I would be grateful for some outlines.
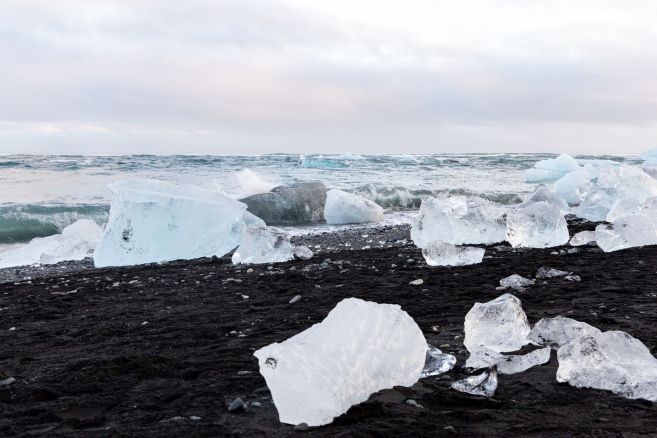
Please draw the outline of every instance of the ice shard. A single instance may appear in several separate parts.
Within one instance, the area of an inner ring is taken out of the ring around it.
[[[450,371],[456,363],[456,357],[450,354],[444,353],[439,349],[429,344],[426,353],[425,364],[421,374],[422,378],[439,375]]]
[[[522,205],[510,211],[507,215],[507,221],[506,240],[515,248],[547,248],[566,244],[569,239],[569,233],[566,221],[562,209],[546,201],[541,201],[522,206]]]
[[[233,254],[232,259],[233,264],[255,264],[284,262],[293,259],[294,255],[294,250],[290,240],[289,236],[277,228],[264,226],[266,227],[246,227],[242,234],[240,244]]]
[[[585,245],[594,244],[596,240],[596,235],[595,231],[582,231],[577,233],[570,239],[569,244],[572,246],[580,246]]]
[[[426,262],[430,266],[460,266],[476,264],[481,262],[485,253],[483,248],[461,246],[457,246],[447,243],[439,241],[432,241],[422,249],[422,254]]]
[[[268,385],[281,422],[291,424],[305,423],[310,426],[318,426],[330,423],[336,417],[346,412],[352,405],[365,401],[374,392],[396,386],[412,386],[421,377],[428,347],[422,332],[412,318],[397,305],[373,303],[354,298],[349,298],[340,302],[323,321],[281,343],[274,343],[260,349],[254,353],[259,362],[260,370]]]
[[[457,391],[480,396],[489,397],[489,398],[493,396],[497,388],[498,383],[497,372],[495,368],[492,368],[481,373],[481,374],[470,376],[452,383],[451,388]]]
[[[375,222],[381,222],[384,218],[383,208],[374,202],[361,196],[353,194],[336,189],[332,189],[327,192],[324,213],[325,220],[329,224],[353,224]]]
[[[563,277],[568,276],[571,272],[559,270],[552,268],[543,266],[538,269],[536,276],[537,279],[553,278],[558,277]]]
[[[562,316],[558,316],[551,318],[544,318],[538,321],[534,326],[527,337],[528,340],[537,345],[544,345],[556,349],[572,341],[581,336],[585,336],[600,333],[600,330],[586,323]]]

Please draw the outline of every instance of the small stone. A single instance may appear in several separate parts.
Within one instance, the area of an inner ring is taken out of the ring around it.
[[[457,433],[455,428],[453,426],[449,425],[447,426],[446,426],[442,429],[445,430],[447,432],[453,433]]]
[[[425,282],[424,281],[423,279],[417,279],[412,281],[408,284],[413,285],[421,285]]]
[[[0,387],[7,386],[12,384],[17,381],[16,380],[14,377],[10,377],[3,380],[0,380]]]
[[[243,402],[241,398],[235,398],[228,406],[228,411],[230,412],[234,412],[240,410],[245,410],[247,409],[247,405]]]
[[[406,402],[406,404],[419,408],[423,408],[423,406],[416,401],[412,399],[407,399]]]
[[[296,295],[296,296],[292,298],[289,302],[289,304],[293,304],[301,300],[301,295]]]

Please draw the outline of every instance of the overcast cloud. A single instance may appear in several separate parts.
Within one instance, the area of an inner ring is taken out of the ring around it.
[[[3,0],[0,4],[0,153],[82,153],[86,154],[177,153],[359,152],[364,153],[512,152],[635,153],[657,145],[657,1],[482,0],[478,1],[292,0],[113,0]]]

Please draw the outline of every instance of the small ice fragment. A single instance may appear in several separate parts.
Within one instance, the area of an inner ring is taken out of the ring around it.
[[[577,233],[573,236],[569,242],[570,246],[579,246],[593,244],[596,242],[596,235],[595,231],[583,231]]]
[[[464,345],[471,353],[483,347],[496,352],[509,352],[518,350],[528,343],[526,337],[530,330],[527,318],[522,308],[520,300],[516,297],[507,293],[491,301],[484,303],[476,303],[466,315],[464,326],[465,332]]]
[[[451,384],[452,389],[469,394],[488,397],[492,397],[496,390],[498,382],[496,369],[493,368],[478,375],[470,376],[464,379],[457,381]]]
[[[551,349],[547,347],[545,348],[537,349],[524,354],[501,354],[485,348],[475,350],[468,358],[466,362],[466,367],[477,369],[482,368],[489,368],[497,365],[497,369],[500,374],[514,374],[522,372],[534,366],[543,364],[549,362]]]
[[[0,380],[0,387],[7,386],[12,384],[16,382],[16,379],[13,377],[9,377],[2,380]]]
[[[505,288],[510,288],[519,291],[524,291],[526,286],[530,286],[535,284],[535,281],[521,276],[517,274],[512,275],[504,278],[500,280],[500,285]]]
[[[347,224],[358,223],[379,222],[384,219],[383,208],[374,202],[361,196],[335,189],[331,189],[327,193],[324,211],[324,215],[327,224]]]
[[[425,282],[424,281],[423,279],[417,279],[412,281],[408,284],[413,285],[421,285]]]
[[[197,416],[191,416],[188,418],[192,421],[200,421],[201,419],[201,417]]]
[[[430,266],[460,266],[476,264],[481,262],[485,253],[483,248],[461,246],[461,247],[440,241],[432,241],[421,250],[426,262]]]
[[[450,354],[442,353],[442,351],[434,346],[428,345],[428,348],[426,352],[425,364],[421,374],[421,378],[440,375],[451,370],[454,366],[456,362],[456,357]]]
[[[264,226],[265,227],[246,227],[243,231],[242,238],[239,246],[235,251],[232,257],[233,264],[255,264],[274,263],[287,261],[293,259],[293,250],[289,236],[277,228]]]
[[[570,272],[558,270],[553,268],[545,267],[540,267],[536,274],[536,278],[539,279],[552,278],[559,277],[563,277],[571,274]]]
[[[544,318],[538,321],[534,326],[527,337],[528,340],[537,345],[545,345],[551,347],[555,350],[564,345],[581,336],[585,336],[600,333],[600,330],[586,323],[562,316],[557,316],[552,318]]]
[[[289,304],[293,304],[301,300],[301,295],[295,295],[289,302]]]
[[[566,382],[575,387],[585,387],[608,390],[618,395],[631,399],[644,399],[657,402],[657,359],[653,357],[649,350],[641,341],[622,331],[608,331],[603,333],[594,333],[579,337],[558,349],[557,354],[559,365],[557,373],[557,381]]]
[[[302,260],[310,260],[314,255],[314,253],[307,246],[303,245],[301,246],[295,246],[293,250],[293,254],[295,258]]]

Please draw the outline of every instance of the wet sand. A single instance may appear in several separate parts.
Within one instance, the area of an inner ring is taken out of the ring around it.
[[[566,248],[513,251],[507,244],[488,247],[483,264],[456,268],[428,268],[419,250],[408,241],[408,229],[403,227],[351,238],[353,245],[345,249],[339,236],[311,237],[305,243],[338,248],[321,249],[312,260],[234,268],[226,257],[116,269],[72,269],[10,270],[0,275],[0,379],[15,377],[15,383],[0,387],[0,436],[303,436],[475,436],[656,436],[657,408],[650,402],[620,398],[606,391],[578,389],[556,382],[557,361],[554,352],[549,363],[512,376],[500,376],[497,393],[491,400],[459,393],[448,388],[453,380],[464,376],[462,366],[467,355],[462,343],[464,317],[475,301],[488,301],[503,293],[496,290],[500,279],[515,273],[532,278],[541,265],[574,272],[582,282],[559,279],[539,280],[535,286],[517,294],[532,325],[542,317],[565,315],[607,330],[624,330],[642,341],[657,354],[657,247],[638,248],[607,254],[592,246],[568,253]],[[383,390],[326,426],[302,431],[278,422],[276,410],[252,352],[272,342],[281,341],[322,320],[339,301],[348,296],[384,303],[398,303],[414,318],[430,343],[458,356],[457,367],[446,375],[421,380],[415,387]],[[229,413],[226,404],[237,397],[260,406]],[[591,226],[572,223],[571,233]],[[419,277],[425,281],[420,287],[408,284]],[[296,294],[302,300],[288,304]],[[423,407],[407,404],[410,398]]]

